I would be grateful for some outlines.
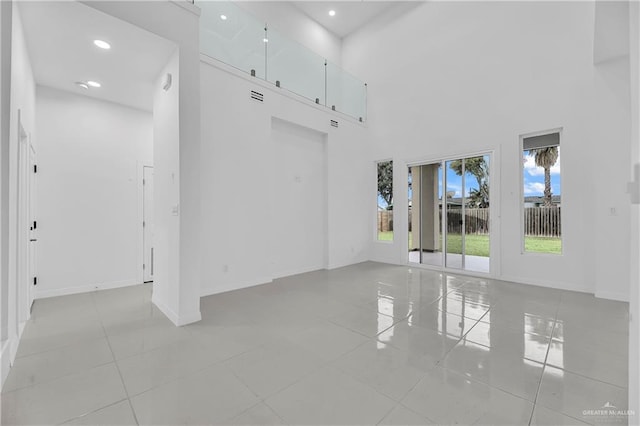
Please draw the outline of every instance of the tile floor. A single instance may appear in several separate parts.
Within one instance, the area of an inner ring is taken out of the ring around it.
[[[2,424],[382,424],[506,424],[510,425],[623,424],[629,420],[622,416],[596,416],[586,410],[599,410],[607,403],[625,411],[627,403],[627,304],[597,299],[587,295],[376,263],[366,263],[331,271],[320,271],[277,280],[270,284],[202,298],[202,322],[176,329],[150,302],[151,286],[146,285],[36,301],[16,359],[2,393]]]

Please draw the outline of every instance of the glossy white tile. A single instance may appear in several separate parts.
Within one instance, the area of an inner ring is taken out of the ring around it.
[[[537,401],[537,404],[549,409],[592,424],[596,416],[585,414],[592,410],[599,410],[608,405],[616,406],[618,410],[627,410],[628,400],[628,394],[626,389],[582,376],[546,365]],[[616,417],[616,421],[627,420]]]
[[[25,388],[2,394],[2,424],[58,424],[97,410],[127,398],[116,365],[112,363],[105,365]]]
[[[187,424],[199,425],[206,424],[224,424],[256,404],[260,401],[245,385],[223,366],[216,365],[194,374],[189,375],[157,387],[131,398],[131,402],[137,419],[140,425],[151,425],[164,424],[168,425]]]
[[[441,361],[439,365],[462,375],[530,401],[534,402],[541,379],[544,364],[535,362],[527,359],[522,356],[521,350],[517,349],[488,347],[469,342],[462,341]]]
[[[481,383],[457,373],[439,367],[435,367],[427,373],[413,390],[402,400],[402,404],[440,424],[475,424],[527,424],[532,413],[533,403],[503,391]]]
[[[377,336],[377,340],[405,351],[413,355],[424,356],[433,363],[440,361],[457,343],[460,339],[458,337],[420,326],[413,323],[410,316],[409,319],[399,322],[389,329]]]
[[[135,328],[131,330],[108,336],[109,343],[117,360],[147,352],[173,343],[177,343],[192,336],[185,328],[176,327],[164,319],[159,322],[154,322],[150,325],[145,327]]]
[[[131,357],[116,360],[127,392],[130,397],[167,382],[203,369],[217,362],[204,347],[195,338],[160,347]]]
[[[227,424],[234,425],[243,425],[247,426],[256,425],[285,425],[284,421],[268,406],[261,402],[252,407],[230,420]]]
[[[282,339],[278,339],[270,343],[251,350],[230,359],[224,363],[248,388],[261,398],[265,398],[281,390],[316,370],[323,364],[322,359],[296,345]]]
[[[50,350],[19,358],[15,362],[3,387],[3,392],[6,392],[46,382],[60,377],[90,369],[94,367],[113,362],[114,358],[106,338],[95,339],[76,344]]]
[[[507,425],[624,424],[630,419],[610,414],[610,410],[626,411],[628,366],[628,305],[583,294],[415,268],[369,262],[329,271],[325,270],[278,279],[263,285],[201,298],[202,321],[177,329],[151,302],[152,284],[35,301],[32,320],[27,323],[14,367],[2,393],[2,424],[11,424],[199,424],[452,424]]]
[[[382,343],[378,341],[370,341],[363,344],[331,364],[337,368],[365,384],[369,385],[381,393],[397,401],[401,400],[415,385],[423,374],[435,365],[432,359],[425,356],[404,351]]]
[[[583,426],[589,424],[582,421],[548,409],[539,404],[535,407],[530,425],[533,426]]]
[[[363,335],[330,322],[324,322],[324,323],[294,334],[288,337],[291,342],[306,351],[312,353],[324,362],[328,362],[334,360],[357,347],[369,339]]]
[[[63,424],[68,425],[83,426],[96,425],[107,425],[120,426],[137,425],[130,402],[128,399],[84,415]]]
[[[407,425],[436,425],[436,423],[419,414],[412,411],[401,405],[398,405],[392,409],[378,425],[384,426]]]
[[[334,368],[326,367],[306,377],[275,395],[266,399],[265,403],[271,407],[289,424],[323,424],[327,425],[366,424],[377,424],[395,406],[395,402],[367,386]]]

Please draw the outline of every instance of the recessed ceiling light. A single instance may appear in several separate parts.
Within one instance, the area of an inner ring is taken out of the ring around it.
[[[97,82],[93,81],[87,81],[87,85],[92,87],[97,88],[101,87],[101,84]]]
[[[111,48],[111,45],[107,42],[102,40],[96,39],[93,43],[99,48],[107,50]]]
[[[332,17],[336,15],[336,11],[335,10],[331,10],[328,12],[329,16],[333,16]]]
[[[227,20],[227,16],[223,14],[221,14],[220,17],[221,20]]]
[[[82,82],[75,82],[76,85],[84,89],[89,89],[89,87],[86,83]]]

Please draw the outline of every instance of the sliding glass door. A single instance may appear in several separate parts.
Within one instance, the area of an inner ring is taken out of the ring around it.
[[[409,167],[409,262],[414,263],[488,273],[490,269],[489,242],[489,219],[490,215],[489,192],[489,177],[490,155],[454,159]]]
[[[440,202],[442,198],[443,176],[441,163],[433,163],[409,168],[409,262],[427,264],[437,266],[443,266],[442,249],[443,245],[442,236],[441,213]]]

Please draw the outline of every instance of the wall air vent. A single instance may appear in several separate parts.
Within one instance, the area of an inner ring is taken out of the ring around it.
[[[331,120],[330,123],[332,127],[338,128],[338,121],[334,120]]]
[[[257,101],[263,102],[264,100],[264,96],[263,94],[253,90],[251,92],[251,98]]]

